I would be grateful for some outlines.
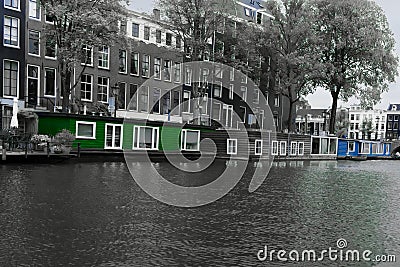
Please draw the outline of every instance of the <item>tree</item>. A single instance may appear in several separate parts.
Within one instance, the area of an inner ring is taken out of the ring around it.
[[[361,126],[361,130],[362,134],[364,140],[365,138],[369,140],[371,139],[371,135],[374,131],[374,128],[372,120],[370,120],[364,119]]]
[[[306,0],[270,0],[267,6],[271,13],[275,18],[272,23],[270,28],[262,33],[264,41],[260,43],[266,47],[260,49],[263,55],[264,61],[268,61],[269,56],[274,63],[276,82],[273,92],[279,94],[287,98],[289,103],[289,112],[287,120],[287,126],[290,133],[292,130],[292,123],[295,104],[303,97],[314,91],[314,88],[311,83],[313,79],[320,70],[317,57],[318,51],[316,35],[313,29],[313,15],[309,6]]]
[[[72,84],[72,76],[77,65],[87,62],[89,56],[96,52],[93,49],[101,46],[113,46],[118,42],[122,43],[125,37],[119,30],[119,23],[125,19],[126,9],[120,0],[71,0],[67,1],[57,0],[41,0],[40,3],[46,12],[46,16],[52,19],[54,23],[46,25],[44,32],[47,47],[52,47],[58,62],[58,67],[61,80],[61,94],[63,98],[62,105],[64,113],[68,111],[71,92],[77,85],[87,65],[84,65],[75,84]],[[85,51],[84,47],[90,48]]]
[[[397,74],[398,59],[394,52],[395,41],[383,10],[372,0],[312,0],[313,9],[315,13],[317,34],[321,41],[322,52],[319,59],[323,67],[316,83],[329,91],[332,97],[332,106],[330,126],[330,132],[334,133],[336,113],[339,99],[346,101],[353,96],[359,97],[366,106],[378,103],[382,93],[388,90],[388,84],[395,81]]]
[[[184,58],[186,62],[200,61],[208,56],[210,41],[214,39],[214,35],[218,28],[222,27],[226,16],[231,8],[234,1],[230,0],[158,0],[158,6],[164,13],[165,19],[169,24],[168,28],[178,36],[184,43]],[[198,83],[192,83],[193,96],[196,98],[194,109],[194,121],[199,123],[200,117],[200,108],[202,105],[203,97],[206,92],[206,87]],[[198,69],[194,69],[193,72],[194,77],[199,77],[200,74]]]

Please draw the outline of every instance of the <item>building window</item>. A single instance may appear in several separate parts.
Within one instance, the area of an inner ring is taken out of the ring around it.
[[[84,59],[82,64],[85,65],[89,66],[93,66],[93,49],[92,47],[87,45],[83,45],[82,50],[83,48],[83,53]]]
[[[150,40],[150,27],[146,26],[144,28],[144,39],[146,40]]]
[[[19,47],[19,20],[20,19],[7,16],[4,16],[4,34],[3,43],[5,46],[18,47]]]
[[[45,96],[55,97],[56,79],[56,69],[49,68],[45,68]]]
[[[96,139],[96,124],[95,122],[91,122],[77,121],[76,124],[76,138],[79,139]]]
[[[242,100],[246,102],[247,100],[247,87],[243,86],[241,86],[241,96]]]
[[[216,97],[221,98],[222,96],[222,84],[221,82],[217,84],[214,84],[214,97]]]
[[[183,108],[182,112],[190,113],[190,107],[191,93],[192,92],[184,90],[186,91],[183,92]]]
[[[116,105],[118,110],[125,110],[126,108],[126,83],[124,82],[119,82],[119,92]]]
[[[132,36],[135,37],[139,37],[139,24],[133,23],[132,24]]]
[[[229,99],[232,100],[234,99],[234,84],[230,84],[229,91]]]
[[[259,90],[260,89],[256,88],[254,90],[253,103],[255,104],[259,104],[260,99]]]
[[[162,101],[162,114],[166,115],[170,113],[170,104],[171,100],[170,102],[171,97],[170,96],[170,92],[165,92],[167,93],[163,94]]]
[[[272,141],[272,155],[279,155],[279,142],[277,141]]]
[[[161,34],[162,36],[161,30],[156,30],[156,43],[157,43],[161,44]]]
[[[159,142],[159,128],[155,127],[134,126],[133,149],[136,150],[158,150]]]
[[[160,114],[160,104],[161,90],[156,88],[154,88],[153,93],[153,109],[152,107],[153,114]]]
[[[181,41],[181,37],[180,36],[176,36],[176,48],[179,49],[182,47]]]
[[[166,33],[166,44],[167,46],[171,46],[172,44],[172,34],[170,33]]]
[[[9,107],[5,106],[4,105],[1,119],[2,123],[0,125],[0,127],[1,125],[3,130],[6,129],[10,129],[10,126],[13,114],[12,109],[12,107]]]
[[[227,142],[227,154],[230,155],[237,155],[237,139],[228,139]]]
[[[155,79],[156,79],[160,80],[161,78],[161,58],[155,58],[154,61],[154,75]]]
[[[279,95],[275,95],[274,101],[274,105],[275,107],[279,107],[280,105],[280,96]]]
[[[287,152],[287,142],[285,141],[281,141],[280,144],[280,155],[282,156],[286,156]]]
[[[30,93],[35,94],[33,95],[38,96],[39,87],[40,69],[38,66],[28,65],[27,68],[27,87],[28,97],[29,97],[28,101],[30,101]]]
[[[164,60],[164,66],[163,73],[164,79],[165,81],[169,81],[170,83],[171,79],[171,75],[170,71],[171,65],[171,61],[169,60]]]
[[[54,59],[56,58],[56,41],[54,37],[55,36],[48,36],[46,39],[45,53],[45,57],[47,58]]]
[[[17,10],[19,11],[20,9],[20,0],[4,0],[4,7],[7,8]]]
[[[142,75],[143,77],[147,77],[148,78],[150,74],[150,56],[148,55],[143,55],[142,70]]]
[[[182,150],[191,151],[199,151],[200,149],[200,131],[196,130],[184,130],[186,129],[182,130],[181,141],[181,148]]]
[[[174,82],[176,83],[180,83],[181,81],[181,64],[179,62],[175,62],[174,69]]]
[[[8,60],[4,60],[3,63],[3,95],[9,97],[18,97],[19,93],[19,62],[15,61]]]
[[[133,76],[134,75],[138,76],[139,74],[139,53],[134,52],[132,53],[131,54],[131,68],[130,72]]]
[[[222,107],[221,103],[214,103],[212,107],[212,118],[215,120],[220,121],[221,119]]]
[[[109,82],[109,78],[103,77],[98,77],[98,93],[97,91],[98,97],[98,101],[105,103],[108,103]]]
[[[125,35],[127,32],[127,22],[125,21],[121,21],[120,24],[120,32]]]
[[[123,140],[122,142],[123,134],[123,127],[122,125],[112,124],[106,124],[106,132],[105,149],[122,149],[122,148]]]
[[[92,97],[93,81],[93,76],[91,75],[83,74],[81,77],[81,100],[86,101],[92,101]]]
[[[186,67],[185,72],[185,85],[190,86],[191,86],[192,80],[192,69],[188,67]]]
[[[138,99],[139,111],[142,112],[148,112],[148,107],[149,99],[148,101],[149,95],[149,91],[148,87],[141,87],[139,94],[139,101]]]
[[[256,140],[255,143],[255,155],[262,155],[263,147],[263,141],[261,140]]]
[[[129,97],[130,101],[128,106],[128,110],[133,111],[137,111],[137,99],[138,98],[137,94],[135,98],[133,98],[137,92],[138,86],[137,84],[130,84],[129,95]]]
[[[127,54],[126,50],[119,50],[119,72],[125,74],[127,73]]]
[[[28,51],[29,55],[41,56],[40,55],[40,33],[39,31],[29,30],[29,39],[28,44],[29,42]]]
[[[305,143],[303,142],[299,142],[298,145],[298,154],[299,156],[303,156],[304,154],[304,149]]]
[[[107,46],[102,46],[101,48],[100,46],[98,53],[99,51],[98,60],[98,67],[102,69],[109,69],[109,64],[110,52],[110,48]]]
[[[290,155],[292,156],[296,156],[298,151],[298,143],[296,142],[291,142],[291,146]]]
[[[29,18],[33,19],[40,20],[41,9],[40,6],[40,1],[38,0],[29,0]]]

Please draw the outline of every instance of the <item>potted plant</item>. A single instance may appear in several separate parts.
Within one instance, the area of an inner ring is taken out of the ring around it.
[[[64,128],[61,132],[57,133],[55,137],[53,138],[54,148],[54,153],[59,154],[69,154],[72,148],[72,144],[75,140],[75,136],[69,131],[65,129]]]
[[[33,144],[34,148],[34,150],[38,151],[42,151],[47,149],[47,143],[51,141],[51,138],[47,135],[43,135],[35,134],[37,135],[33,135],[31,139],[31,143]]]

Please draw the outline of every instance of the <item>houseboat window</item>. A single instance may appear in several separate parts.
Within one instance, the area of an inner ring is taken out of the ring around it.
[[[349,142],[348,145],[348,152],[355,152],[355,143],[353,142]]]
[[[304,154],[304,144],[305,146],[304,142],[299,142],[298,145],[298,154],[299,156],[303,156]]]
[[[293,156],[297,155],[297,149],[298,143],[296,142],[291,142],[291,149],[290,154]]]
[[[360,154],[370,154],[370,143],[362,143],[361,145]]]
[[[386,144],[386,155],[390,155],[390,148],[391,150],[390,144]]]
[[[133,149],[140,150],[158,150],[158,144],[159,128],[155,127],[135,126],[134,129],[134,136]]]
[[[329,154],[332,155],[336,155],[337,153],[337,143],[335,139],[329,139],[330,145],[329,150]]]
[[[279,143],[278,141],[273,141],[272,144],[272,155],[278,155],[279,153],[278,149]]]
[[[373,143],[372,146],[372,154],[378,154],[378,144],[377,143]]]
[[[96,139],[96,123],[94,122],[87,122],[77,121],[76,124],[76,138],[81,139]]]
[[[106,135],[105,148],[108,149],[122,149],[122,142],[123,130],[122,125],[108,124],[106,124]]]
[[[326,138],[322,139],[321,140],[321,144],[320,142],[321,147],[321,151],[320,151],[321,153],[320,154],[326,155],[324,154],[329,154],[329,139],[324,139]]]
[[[384,152],[384,145],[385,144],[381,143],[380,142],[378,150],[378,154],[383,154]]]
[[[195,151],[199,151],[200,147],[200,131],[196,130],[182,130],[181,141],[181,148],[182,150]]]
[[[261,140],[256,140],[255,143],[255,155],[262,155],[263,145],[263,141]]]
[[[287,152],[286,154],[287,150],[287,142],[285,141],[281,141],[280,144],[280,155],[282,156],[286,156]]]
[[[236,155],[237,153],[237,139],[228,139],[227,142],[227,154],[230,155]]]

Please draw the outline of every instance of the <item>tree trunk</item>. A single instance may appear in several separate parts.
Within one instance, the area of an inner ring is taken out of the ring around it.
[[[295,103],[291,100],[289,100],[289,107],[288,122],[288,131],[289,133],[292,132],[292,127],[293,111],[293,107]]]
[[[331,112],[330,116],[329,131],[330,134],[334,134],[335,132],[336,118],[338,102],[338,98],[339,94],[335,92],[331,94],[333,99]]]
[[[68,110],[70,103],[69,99],[70,95],[70,87],[72,72],[64,65],[62,66],[63,70],[61,72],[61,87],[63,99],[62,102],[62,112],[64,113],[68,113]]]

